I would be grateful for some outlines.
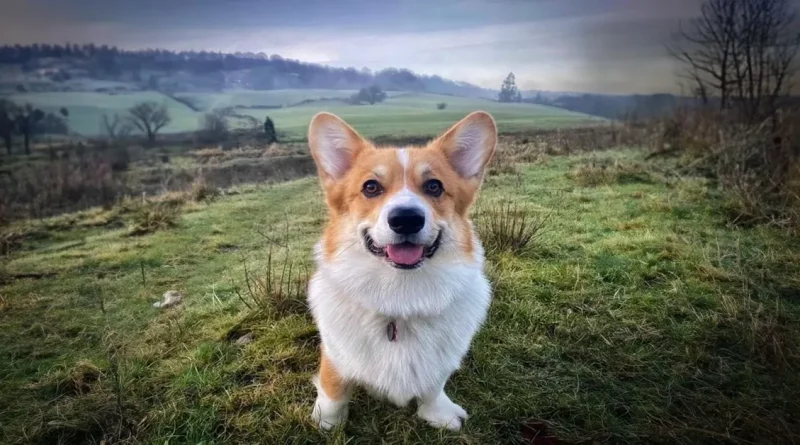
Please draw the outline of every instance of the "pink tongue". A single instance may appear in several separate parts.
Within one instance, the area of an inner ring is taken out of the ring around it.
[[[386,247],[386,252],[389,259],[396,264],[409,265],[413,265],[417,263],[421,260],[423,253],[423,245],[403,244],[391,244]]]

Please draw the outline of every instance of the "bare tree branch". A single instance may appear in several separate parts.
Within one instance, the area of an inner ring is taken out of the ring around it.
[[[130,123],[123,119],[116,112],[111,118],[108,114],[103,114],[101,122],[101,127],[110,141],[118,140],[127,137],[133,129]]]
[[[128,110],[130,122],[138,128],[142,133],[146,134],[149,143],[154,143],[158,131],[171,122],[171,118],[169,115],[166,104],[159,105],[155,102],[142,102],[132,107]]]
[[[681,27],[667,47],[668,54],[683,66],[682,78],[687,79],[695,85],[694,91],[706,98],[713,97],[721,109],[734,109],[748,119],[755,122],[774,115],[780,98],[789,93],[793,76],[797,68],[794,62],[800,46],[800,26],[788,0],[707,0],[702,4],[700,16],[690,22],[688,28]]]

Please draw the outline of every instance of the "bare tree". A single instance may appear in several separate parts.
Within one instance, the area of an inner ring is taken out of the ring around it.
[[[143,102],[131,107],[128,111],[130,118],[130,122],[138,128],[143,133],[147,135],[148,143],[154,144],[157,132],[172,121],[165,104],[158,105],[156,102]]]
[[[261,125],[258,119],[252,116],[248,115],[236,115],[240,122],[240,127],[250,132],[256,132],[260,130]]]
[[[16,129],[23,137],[25,153],[31,155],[30,142],[36,130],[36,125],[45,118],[45,114],[42,110],[35,108],[30,104],[26,104],[24,108],[19,108],[15,120],[15,125]]]
[[[17,114],[18,109],[17,105],[10,101],[4,99],[0,99],[0,136],[3,139],[8,155],[12,155],[13,138],[13,134],[16,124],[14,116]]]
[[[737,50],[733,52],[736,71],[737,97],[740,101],[746,115],[752,119],[764,114],[772,115],[777,108],[776,100],[790,92],[792,78],[796,67],[792,64],[800,46],[800,24],[796,19],[796,14],[791,10],[787,0],[751,0],[742,2],[742,10],[739,14],[737,23],[742,35]]]
[[[228,118],[232,112],[229,108],[217,108],[204,115],[201,123],[203,136],[207,141],[212,142],[222,141],[228,138],[229,128]]]
[[[111,141],[118,140],[126,137],[131,133],[133,129],[130,123],[121,118],[116,112],[111,118],[108,114],[103,114],[101,122],[101,126],[104,132]]]
[[[794,60],[800,46],[800,26],[789,0],[706,0],[701,7],[701,14],[678,32],[668,47],[669,53],[683,65],[682,76],[693,85],[692,91],[706,102],[716,99],[721,110],[733,109],[741,114],[746,120],[755,121],[775,115],[780,98],[788,94],[791,89],[791,80],[796,68]]]
[[[681,27],[672,44],[668,46],[668,51],[685,66],[682,76],[690,82],[697,86],[692,90],[707,103],[710,94],[717,96],[720,101],[720,107],[725,108],[728,101],[730,62],[733,44],[732,39],[734,34],[730,29],[734,14],[732,6],[737,0],[732,1],[724,0],[708,0],[701,6],[701,15],[690,22],[688,31]]]

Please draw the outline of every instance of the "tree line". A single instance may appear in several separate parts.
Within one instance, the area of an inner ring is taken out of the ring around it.
[[[14,140],[16,136],[22,137],[24,150],[27,155],[31,155],[31,145],[34,136],[44,134],[68,134],[69,130],[66,121],[69,115],[68,110],[62,106],[58,115],[47,113],[29,104],[19,105],[7,99],[0,99],[0,135],[7,154],[11,155],[14,150]],[[166,104],[152,101],[143,101],[127,109],[124,114],[103,114],[100,124],[105,140],[111,142],[118,142],[130,137],[134,130],[138,130],[146,139],[147,147],[155,146],[157,137],[160,131],[173,121]],[[264,136],[267,143],[278,143],[278,136],[273,120],[267,116],[261,125],[255,117],[237,115],[230,109],[215,109],[204,115],[201,121],[201,127],[196,133],[205,137],[213,143],[226,139],[230,131],[228,118],[246,118],[252,131],[263,128]]]
[[[65,120],[69,115],[68,109],[64,107],[60,108],[59,115],[47,113],[29,104],[19,105],[9,99],[0,99],[0,134],[8,155],[12,154],[15,134],[23,137],[25,154],[31,154],[30,144],[34,135],[41,134],[69,134],[69,129]],[[136,104],[128,109],[123,115],[116,113],[112,115],[104,114],[101,119],[100,127],[108,141],[118,141],[129,137],[134,130],[138,130],[146,139],[148,146],[154,146],[159,132],[171,123],[172,119],[166,104],[152,101],[145,101]],[[201,128],[196,132],[210,142],[214,142],[226,139],[230,130],[228,118],[239,118],[245,120],[252,131],[260,125],[252,116],[236,114],[232,107],[213,109],[201,118]],[[387,94],[376,85],[361,89],[347,100],[352,105],[368,104],[372,105],[386,100]],[[272,120],[267,116],[263,124],[263,128],[267,143],[273,143],[278,141],[276,129]]]
[[[117,79],[125,77],[154,89],[159,87],[159,74],[150,74],[145,77],[142,72],[169,73],[183,71],[219,78],[216,87],[222,87],[225,78],[221,73],[242,70],[251,70],[250,87],[257,89],[302,88],[357,89],[377,84],[382,90],[430,92],[444,94],[458,94],[470,96],[490,96],[490,91],[471,84],[453,81],[437,76],[420,75],[406,69],[390,68],[374,72],[366,68],[340,68],[288,59],[276,54],[268,55],[264,53],[237,53],[229,54],[205,51],[172,51],[160,49],[128,50],[106,45],[82,44],[0,45],[0,64],[20,64],[24,72],[53,66],[53,59],[61,60],[70,67],[85,70],[90,78]],[[65,69],[51,74],[55,80],[69,80],[69,71]]]

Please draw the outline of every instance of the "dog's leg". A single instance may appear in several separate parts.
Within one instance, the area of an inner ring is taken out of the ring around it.
[[[329,430],[346,420],[348,412],[348,405],[351,393],[351,385],[346,382],[336,370],[323,351],[321,359],[321,364],[319,374],[314,377],[314,383],[317,389],[317,396],[312,415],[312,417],[322,429]]]
[[[452,402],[450,398],[444,392],[445,381],[434,391],[419,398],[418,403],[417,415],[421,418],[425,420],[431,425],[438,428],[446,428],[450,430],[457,431],[461,428],[462,424],[467,418],[467,413],[462,407]]]

